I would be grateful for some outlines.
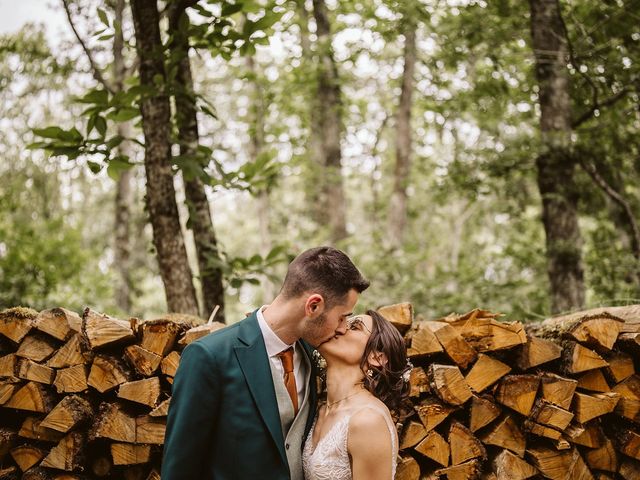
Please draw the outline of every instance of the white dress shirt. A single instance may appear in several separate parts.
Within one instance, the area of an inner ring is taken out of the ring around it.
[[[269,305],[265,305],[258,309],[257,314],[258,323],[262,333],[268,357],[273,367],[280,373],[280,377],[284,384],[284,369],[281,359],[276,355],[293,346],[294,350],[293,363],[294,361],[294,373],[298,396],[298,406],[302,405],[306,391],[306,371],[302,356],[305,355],[299,342],[294,342],[294,345],[289,345],[282,341],[273,331],[264,317],[263,310]]]

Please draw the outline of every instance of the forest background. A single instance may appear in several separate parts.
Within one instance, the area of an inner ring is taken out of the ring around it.
[[[60,305],[78,311],[87,306],[115,315],[151,318],[169,310],[207,317],[220,304],[216,319],[233,321],[272,298],[293,254],[318,244],[332,244],[346,251],[373,285],[364,293],[359,309],[408,300],[427,318],[481,306],[525,321],[587,306],[640,303],[640,134],[640,0],[340,0],[170,0],[29,0],[45,20],[23,23],[24,6],[3,0],[0,41],[0,308],[21,305],[42,309]]]

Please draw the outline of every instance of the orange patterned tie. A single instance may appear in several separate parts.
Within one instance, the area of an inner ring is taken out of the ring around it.
[[[278,356],[282,362],[284,370],[284,383],[293,403],[294,411],[294,415],[297,415],[298,411],[298,402],[297,389],[294,372],[293,371],[293,357],[294,353],[293,348],[288,348],[288,349],[278,354]]]

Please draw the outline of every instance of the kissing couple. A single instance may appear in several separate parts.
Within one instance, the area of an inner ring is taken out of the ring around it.
[[[389,480],[394,478],[398,448],[397,433],[389,411],[400,404],[408,392],[407,374],[409,370],[403,338],[393,325],[374,310],[354,317],[353,312],[359,296],[370,285],[345,253],[332,247],[318,247],[303,252],[290,263],[281,290],[275,299],[237,323],[199,339],[184,348],[174,382],[168,415],[161,474],[162,480],[329,480]],[[317,402],[317,369],[313,353],[315,349],[326,361],[326,402]]]

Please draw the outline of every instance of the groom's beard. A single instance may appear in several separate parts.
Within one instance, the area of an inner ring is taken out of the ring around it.
[[[323,327],[326,321],[326,313],[323,312],[319,317],[309,322],[305,330],[302,335],[302,339],[304,340],[315,348],[317,348],[323,343],[331,339],[336,334],[333,332],[325,333]]]

